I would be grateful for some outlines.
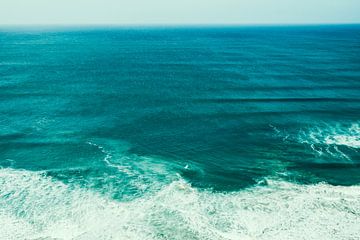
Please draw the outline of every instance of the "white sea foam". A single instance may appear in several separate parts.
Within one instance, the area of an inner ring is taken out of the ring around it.
[[[339,125],[334,127],[330,126],[326,126],[313,128],[309,130],[310,141],[314,143],[321,143],[329,145],[340,145],[355,149],[360,147],[360,129],[359,124],[353,124],[350,126],[343,126]]]
[[[343,135],[339,134],[341,135],[327,136],[325,139],[325,143],[331,145],[335,144],[336,145],[342,145],[347,146],[353,148],[360,148],[360,135],[348,136],[350,135]]]
[[[340,146],[345,147],[356,152],[360,145],[360,129],[359,124],[355,123],[350,126],[338,125],[334,127],[328,125],[320,127],[313,128],[309,130],[306,139],[306,133],[300,137],[302,142],[310,144],[313,150],[317,152],[320,155],[328,154],[329,155],[336,158],[341,158],[346,160],[351,161],[351,157],[339,148]]]
[[[215,193],[207,191],[199,191],[180,178],[158,190],[131,201],[121,202],[103,196],[92,191],[66,185],[40,173],[9,169],[0,169],[0,239],[84,239],[88,240],[115,239],[302,239],[359,239],[360,225],[360,186],[344,187],[321,184],[305,186],[279,181],[269,181],[269,185],[231,193]]]
[[[322,157],[331,157],[339,160],[342,159],[348,161],[352,161],[351,156],[347,153],[343,152],[345,148],[347,152],[353,153],[357,153],[360,146],[360,127],[359,123],[354,123],[350,125],[343,125],[339,124],[335,125],[324,124],[320,124],[314,127],[310,127],[299,131],[294,133],[289,132],[281,131],[274,127],[275,126],[269,125],[274,129],[275,136],[282,137],[285,142],[299,142],[308,145],[317,156]]]
[[[119,172],[122,173],[128,184],[132,186],[133,190],[140,192],[151,189],[159,189],[163,185],[174,180],[176,176],[175,174],[169,174],[168,165],[173,166],[173,163],[164,164],[161,158],[152,158],[128,153],[128,144],[124,142],[120,143],[103,139],[95,139],[95,141],[88,141],[87,143],[92,146],[97,148],[104,155],[103,160],[106,166],[115,169]],[[158,182],[159,177],[167,180],[164,182]]]

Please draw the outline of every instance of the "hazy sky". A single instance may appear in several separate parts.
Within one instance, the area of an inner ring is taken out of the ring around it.
[[[0,0],[0,24],[258,24],[319,23],[360,23],[360,0]]]

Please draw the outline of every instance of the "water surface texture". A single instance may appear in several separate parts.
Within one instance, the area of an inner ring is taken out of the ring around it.
[[[194,239],[359,239],[360,221],[360,25],[339,26],[259,27],[87,28],[1,28],[0,36],[0,239]]]

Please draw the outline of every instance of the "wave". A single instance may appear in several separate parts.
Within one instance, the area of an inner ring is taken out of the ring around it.
[[[325,127],[318,127],[310,129],[307,133],[302,131],[299,135],[299,140],[300,142],[309,144],[313,151],[318,153],[318,155],[326,155],[331,156],[336,158],[345,159],[351,161],[351,157],[338,147],[345,147],[351,149],[355,151],[360,145],[360,131],[359,124],[352,124],[350,127],[346,126],[337,126],[333,127],[329,126]]]
[[[68,185],[47,176],[43,173],[5,168],[0,171],[0,239],[7,239],[118,239],[305,239],[356,239],[360,230],[360,186],[343,187],[324,184],[310,185],[301,185],[268,179],[265,184],[237,192],[219,193],[196,189],[180,178],[155,191],[133,200],[124,202],[115,200],[92,191]]]
[[[280,86],[275,85],[263,86],[265,85],[248,86],[244,85],[246,86],[231,86],[220,88],[215,88],[210,90],[217,90],[236,91],[247,91],[245,92],[254,91],[295,91],[299,90],[315,91],[319,91],[319,88],[321,91],[328,90],[360,90],[360,86],[346,85],[308,85],[304,86],[300,85],[278,85]]]
[[[300,130],[299,129],[296,133],[283,131],[272,125],[269,125],[273,130],[276,136],[283,138],[283,141],[290,142],[297,142],[302,144],[306,144],[314,152],[317,157],[325,157],[337,159],[341,159],[346,160],[352,162],[351,155],[357,154],[360,147],[360,127],[359,123],[354,123],[350,124],[339,124],[335,125],[325,124],[319,124],[315,126]]]
[[[360,102],[360,98],[342,98],[320,97],[300,97],[294,98],[284,97],[282,98],[221,98],[195,99],[196,102],[205,103],[236,103],[251,102],[258,103],[256,102],[263,103],[267,103],[288,102],[295,102],[293,103],[302,102],[336,102],[356,103]]]
[[[330,135],[325,138],[325,142],[328,144],[344,145],[345,146],[358,149],[359,147],[360,149],[360,128],[359,124],[352,124],[350,128],[344,133],[338,133],[337,134],[336,129],[334,134]]]

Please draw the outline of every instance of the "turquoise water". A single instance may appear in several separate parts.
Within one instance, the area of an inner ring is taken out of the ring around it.
[[[0,226],[0,239],[359,239],[360,223],[360,25],[338,26],[261,27],[93,28],[34,28],[9,27],[0,29]]]

